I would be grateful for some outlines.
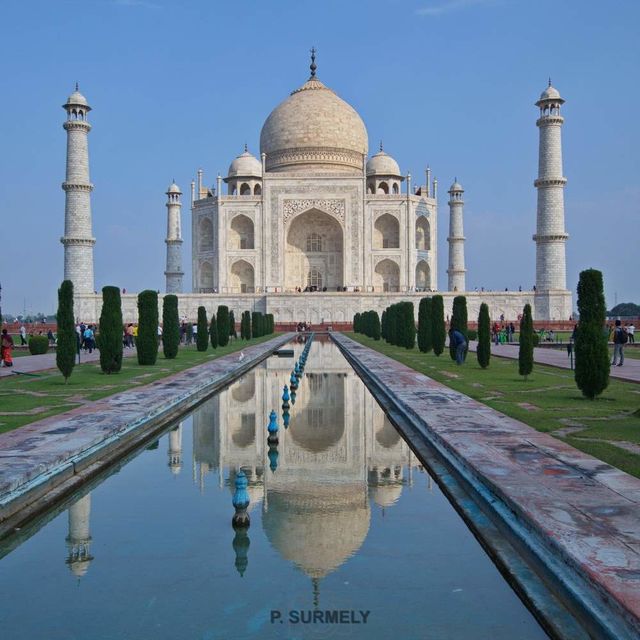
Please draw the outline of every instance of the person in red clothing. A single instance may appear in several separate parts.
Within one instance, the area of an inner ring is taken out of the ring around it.
[[[4,366],[10,367],[13,365],[12,356],[12,350],[14,345],[12,337],[8,333],[7,329],[3,329],[0,344],[0,349],[2,364]]]

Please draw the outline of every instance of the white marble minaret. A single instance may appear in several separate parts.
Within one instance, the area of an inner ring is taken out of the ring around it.
[[[464,252],[463,210],[464,204],[463,196],[464,188],[458,183],[456,177],[449,190],[450,198],[448,203],[450,210],[450,217],[449,236],[447,240],[449,244],[448,279],[448,290],[461,292],[466,291],[465,267]]]
[[[66,539],[68,554],[66,562],[75,576],[79,578],[85,575],[93,558],[90,553],[90,544],[91,540],[90,529],[91,494],[89,493],[69,507],[68,514],[68,528],[69,532]]]
[[[564,120],[560,113],[560,107],[565,102],[549,80],[549,84],[536,103],[540,110],[540,116],[536,123],[539,128],[539,162],[538,177],[533,184],[537,189],[537,219],[536,234],[532,237],[536,243],[536,317],[551,317],[556,315],[551,308],[553,292],[566,291],[566,270],[565,245],[568,235],[565,231],[564,206],[564,187],[567,179],[563,176],[561,135],[561,128]],[[558,310],[562,315],[566,315],[567,310]]]
[[[91,127],[87,120],[87,115],[91,108],[83,95],[79,91],[76,83],[76,89],[63,106],[67,113],[67,119],[63,126],[67,133],[67,147],[66,178],[62,186],[66,194],[65,209],[65,230],[61,241],[64,246],[64,279],[73,281],[74,293],[94,293],[93,248],[95,241],[92,232],[91,195],[93,188],[89,175],[88,136]]]
[[[165,241],[167,246],[165,275],[166,277],[166,293],[182,293],[183,282],[182,259],[181,216],[181,202],[180,197],[182,194],[175,182],[172,182],[166,193],[167,197],[167,236]]]

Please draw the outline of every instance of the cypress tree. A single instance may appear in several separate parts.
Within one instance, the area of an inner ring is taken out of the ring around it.
[[[266,315],[267,323],[267,332],[269,336],[275,332],[275,328],[274,315],[272,314],[268,314]]]
[[[456,296],[453,301],[452,316],[450,325],[450,329],[457,330],[464,335],[467,342],[467,348],[465,351],[464,357],[466,360],[466,353],[468,350],[468,320],[466,300],[466,296]],[[455,346],[450,344],[450,358],[455,361],[456,357],[456,350]]]
[[[526,381],[533,369],[533,337],[534,331],[532,318],[531,305],[526,303],[523,312],[523,316],[520,324],[519,347],[519,374],[525,377]]]
[[[211,319],[209,327],[209,340],[211,345],[213,349],[216,349],[219,344],[219,340],[220,338],[217,323],[216,313],[212,313]]]
[[[432,337],[433,349],[435,356],[440,356],[444,351],[446,336],[446,330],[444,314],[444,303],[442,295],[437,295],[432,297],[432,326],[433,332]]]
[[[593,399],[604,391],[609,384],[610,366],[607,338],[603,331],[606,323],[606,310],[604,294],[602,273],[594,269],[588,269],[580,273],[577,291],[578,295],[577,304],[580,318],[575,339],[575,378],[577,386],[585,397]]]
[[[478,330],[477,334],[478,342],[476,355],[479,365],[483,368],[488,367],[490,359],[491,349],[490,321],[488,305],[485,303],[481,303],[478,319]]]
[[[177,295],[169,294],[164,296],[162,318],[163,329],[162,340],[164,357],[167,359],[173,359],[177,357],[180,340],[180,326],[178,308],[178,300]]]
[[[432,323],[432,299],[429,297],[425,297],[420,300],[418,318],[418,342],[419,350],[424,353],[428,353],[432,349],[433,345],[432,336],[433,332]]]
[[[78,349],[78,338],[75,329],[73,305],[73,283],[69,280],[64,280],[58,290],[57,331],[56,366],[64,377],[66,384],[73,370]]]
[[[379,316],[376,311],[372,311],[372,336],[371,336],[374,340],[379,341],[381,336],[381,324]]]
[[[261,312],[251,312],[251,333],[253,337],[258,337],[262,336],[261,329]]]
[[[148,290],[144,290],[138,296],[138,316],[139,320],[138,331],[138,336],[136,340],[137,356],[139,365],[153,365],[156,363],[158,350],[158,295],[156,291]]]
[[[388,309],[388,340],[389,344],[393,345],[397,345],[397,304],[392,304]]]
[[[246,324],[245,317],[246,319],[246,312],[242,312],[241,314],[240,323],[240,338],[242,339],[246,339],[246,334],[245,330]]]
[[[233,310],[230,310],[229,315],[229,336],[235,338],[237,338],[237,334],[235,318]]]
[[[198,306],[197,323],[196,345],[199,352],[203,352],[207,351],[209,342],[208,331],[208,322],[206,310],[204,306]]]
[[[224,305],[220,305],[218,308],[216,321],[217,325],[217,331],[218,345],[222,347],[226,346],[229,341],[229,311],[228,307]]]
[[[250,340],[252,336],[251,331],[251,316],[249,311],[244,311],[242,315],[242,321],[241,325],[243,330],[244,335],[242,337],[246,340]]]
[[[360,318],[360,313],[356,313],[354,316],[353,323],[353,329],[354,333],[360,333],[360,328],[359,324]]]
[[[381,322],[381,337],[386,341],[387,337],[386,328],[386,323],[387,309],[386,309],[382,311]]]
[[[102,290],[103,303],[99,321],[100,333],[100,365],[103,372],[109,374],[121,371],[123,353],[123,324],[120,291],[119,287],[105,286]]]
[[[402,333],[402,342],[400,346],[403,346],[407,349],[412,349],[415,347],[416,337],[416,331],[414,311],[414,304],[408,301],[400,303]]]

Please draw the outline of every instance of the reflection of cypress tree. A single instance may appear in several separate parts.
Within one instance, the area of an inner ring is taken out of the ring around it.
[[[250,545],[250,540],[248,534],[248,528],[244,527],[235,528],[235,535],[232,544],[235,554],[235,567],[242,578],[248,566],[248,553]]]

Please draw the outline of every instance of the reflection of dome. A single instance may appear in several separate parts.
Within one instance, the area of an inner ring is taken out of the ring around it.
[[[239,380],[236,384],[234,384],[231,390],[232,399],[238,402],[246,402],[253,398],[255,391],[255,373],[252,372]]]
[[[363,157],[367,154],[368,140],[365,126],[357,111],[315,77],[311,78],[273,110],[264,123],[260,138],[260,151],[266,154],[267,171],[293,171],[312,168],[344,172],[362,171]]]
[[[403,485],[400,483],[395,483],[393,484],[379,485],[370,487],[370,494],[376,504],[382,507],[389,507],[396,503],[401,496]]]
[[[396,176],[401,176],[399,166],[395,160],[381,149],[381,150],[369,159],[366,166],[366,173],[368,176],[373,175]]]
[[[245,149],[243,153],[238,156],[232,161],[228,171],[228,177],[262,177],[262,165],[259,160]]]
[[[375,433],[376,441],[382,446],[386,448],[390,448],[396,445],[400,439],[400,435],[393,425],[390,422],[386,415],[382,427]]]
[[[293,440],[298,446],[314,453],[322,452],[336,445],[342,438],[344,431],[344,418],[336,410],[308,407],[295,416],[288,430]],[[332,417],[336,419],[332,420],[325,419],[314,425],[314,411],[318,411],[320,416]]]
[[[370,518],[368,503],[364,498],[362,485],[315,485],[314,487],[289,489],[283,492],[272,490],[268,492],[268,510],[263,514],[262,521],[265,533],[270,542],[283,558],[293,563],[311,578],[321,578],[338,568],[361,547],[368,533]]]

